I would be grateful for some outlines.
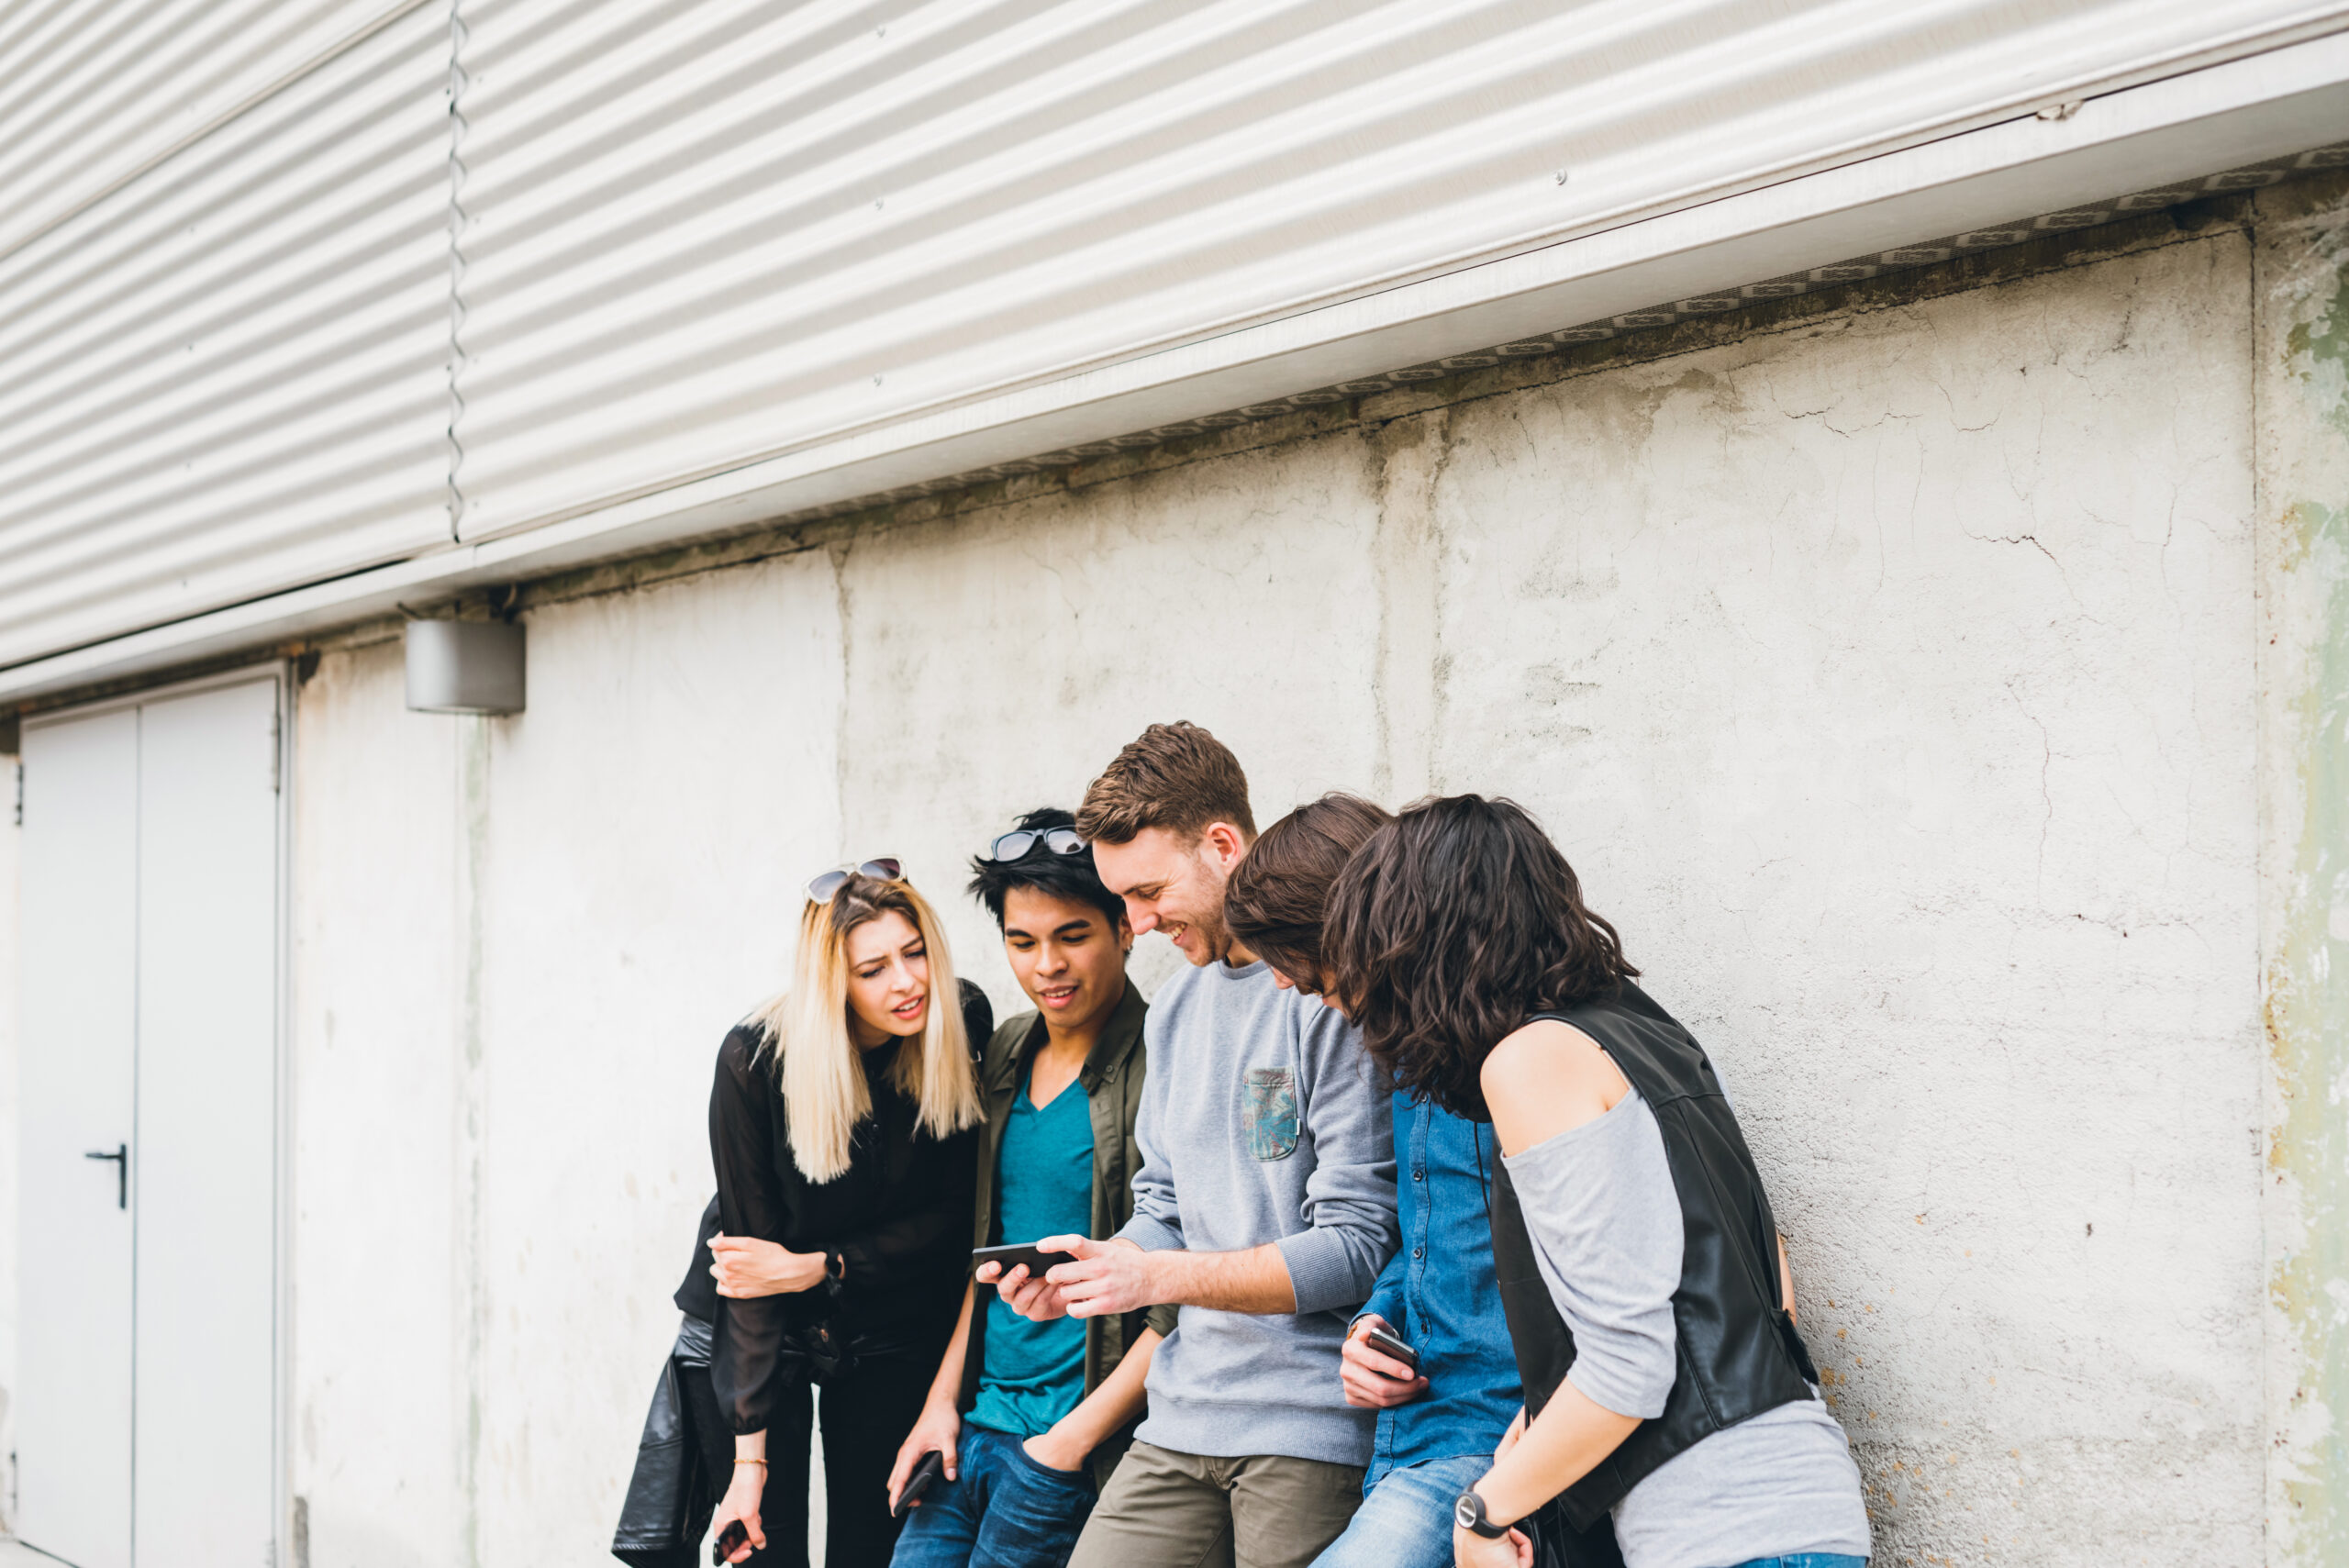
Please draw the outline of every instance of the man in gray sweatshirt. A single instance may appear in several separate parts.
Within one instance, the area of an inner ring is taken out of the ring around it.
[[[1122,895],[1134,930],[1163,929],[1193,965],[1160,988],[1145,1028],[1151,1067],[1139,1110],[1133,1218],[1111,1241],[1054,1237],[1049,1244],[1078,1255],[1037,1281],[1006,1280],[1006,1300],[1031,1317],[1120,1313],[1160,1303],[1179,1307],[1177,1329],[1159,1348],[1148,1375],[1149,1415],[1086,1525],[1070,1568],[1188,1568],[1219,1562],[1249,1568],[1302,1568],[1346,1528],[1374,1444],[1374,1413],[1347,1406],[1338,1373],[1346,1323],[1398,1242],[1388,1095],[1374,1084],[1355,1031],[1340,1015],[1277,983],[1269,966],[1231,940],[1222,920],[1224,884],[1255,836],[1244,776],[1233,754],[1201,728],[1153,724],[1089,788],[1077,819],[1106,884]]]

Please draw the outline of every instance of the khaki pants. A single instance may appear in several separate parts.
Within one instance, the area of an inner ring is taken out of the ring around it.
[[[1214,1458],[1183,1454],[1137,1440],[1119,1464],[1097,1505],[1067,1568],[1305,1568],[1343,1531],[1361,1502],[1364,1468],[1286,1456]]]

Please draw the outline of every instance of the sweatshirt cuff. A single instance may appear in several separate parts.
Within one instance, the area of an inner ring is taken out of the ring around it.
[[[1117,1234],[1116,1239],[1130,1241],[1145,1251],[1185,1249],[1184,1239],[1179,1231],[1149,1216],[1137,1212]]]
[[[1365,1299],[1374,1282],[1361,1279],[1343,1236],[1334,1229],[1316,1228],[1279,1238],[1276,1243],[1287,1270],[1296,1299],[1296,1312],[1299,1315],[1356,1305]]]

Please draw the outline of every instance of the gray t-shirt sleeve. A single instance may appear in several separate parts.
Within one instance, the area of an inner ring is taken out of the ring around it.
[[[1155,1102],[1163,1100],[1170,1074],[1163,1071],[1146,1074],[1137,1116],[1135,1137],[1141,1162],[1130,1184],[1135,1204],[1130,1218],[1116,1235],[1147,1251],[1185,1249],[1180,1207],[1166,1153],[1155,1137],[1161,1119]],[[1166,1060],[1152,1032],[1161,1018],[1155,1010],[1145,1018],[1145,1045],[1157,1060]]]
[[[1367,1299],[1399,1240],[1390,1097],[1374,1084],[1374,1074],[1355,1031],[1340,1014],[1310,998],[1298,997],[1299,1064],[1304,1079],[1303,1131],[1310,1141],[1314,1164],[1306,1181],[1302,1209],[1308,1228],[1277,1240],[1301,1313],[1355,1307]]]
[[[1675,1373],[1675,1331],[1671,1298],[1680,1281],[1684,1244],[1682,1215],[1659,1127],[1652,1110],[1633,1088],[1603,1116],[1506,1159],[1543,1282],[1575,1340],[1576,1358],[1566,1376],[1583,1394],[1611,1412],[1645,1418],[1661,1416]]]

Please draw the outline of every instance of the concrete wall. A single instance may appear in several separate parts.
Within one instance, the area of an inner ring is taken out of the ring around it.
[[[2259,535],[2262,680],[2262,905],[2268,1056],[2267,1309],[2271,1562],[2316,1564],[2349,1561],[2349,211],[2311,193],[2278,194],[2256,251]]]
[[[1016,998],[990,931],[959,894],[963,856],[1025,806],[1068,801],[1142,723],[1185,716],[1214,728],[1248,764],[1264,819],[1323,789],[1504,791],[1543,817],[1662,998],[1718,1053],[1791,1238],[1805,1325],[1862,1460],[1885,1562],[2252,1564],[2263,1556],[2265,1462],[2258,612],[2254,232],[2232,218],[2192,234],[2149,228],[1869,295],[1240,432],[1010,494],[586,574],[531,591],[529,711],[510,720],[436,719],[400,709],[396,643],[361,637],[328,654],[298,699],[296,1468],[313,1565],[596,1562],[607,1542],[708,1173],[700,1124],[710,1055],[725,1026],[778,984],[805,876],[839,858],[896,852],[950,912],[958,961],[1008,1010]]]

